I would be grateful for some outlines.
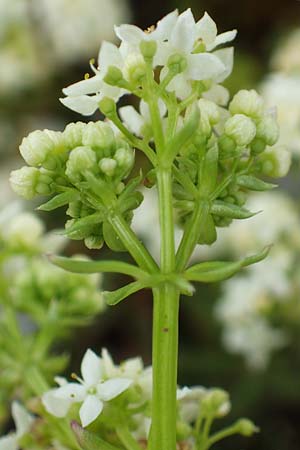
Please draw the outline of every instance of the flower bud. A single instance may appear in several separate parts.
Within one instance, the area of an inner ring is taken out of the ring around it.
[[[31,166],[36,167],[40,166],[48,157],[49,153],[53,152],[55,146],[53,141],[49,135],[43,131],[39,130],[36,130],[23,139],[21,144],[19,148],[22,156],[26,163]]]
[[[210,124],[213,125],[217,124],[220,119],[220,115],[219,110],[216,104],[212,101],[202,98],[198,101],[198,105],[200,110],[200,116],[202,116],[203,115],[207,117]]]
[[[84,243],[87,248],[91,250],[94,249],[100,249],[103,247],[104,241],[102,236],[90,235],[92,236],[87,237],[84,239]]]
[[[154,56],[156,54],[157,48],[157,44],[155,40],[142,40],[140,43],[140,49],[141,53],[146,60],[148,59],[151,60]]]
[[[146,64],[144,59],[142,55],[137,53],[130,53],[126,59],[125,61],[124,72],[124,76],[126,80],[132,83],[139,83],[146,75]]]
[[[220,159],[225,159],[230,158],[235,155],[236,151],[236,144],[234,140],[230,137],[224,134],[220,137],[218,142],[219,148],[219,155]]]
[[[114,156],[115,161],[116,160],[119,167],[128,171],[131,169],[134,163],[134,150],[128,147],[126,148],[119,148],[116,152]]]
[[[25,247],[31,249],[37,247],[40,239],[44,231],[44,227],[42,222],[37,217],[30,213],[25,212],[16,216],[4,232],[4,238],[7,243],[15,248],[18,247]]]
[[[95,152],[89,147],[85,146],[81,146],[74,149],[70,152],[69,158],[66,165],[66,169],[65,173],[72,183],[76,184],[78,182],[82,181],[84,171],[93,169],[97,164]]]
[[[187,67],[187,61],[185,57],[183,55],[179,54],[174,54],[170,56],[167,62],[167,65],[170,71],[176,74],[182,73]]]
[[[116,167],[117,167],[117,162],[115,159],[109,158],[102,158],[99,162],[99,166],[101,171],[106,175],[110,177],[111,177],[114,175]]]
[[[114,145],[115,139],[113,131],[110,125],[105,122],[99,121],[97,122],[89,122],[84,129],[82,137],[82,142],[84,146],[88,146],[96,149],[107,150],[111,150]]]
[[[251,119],[246,116],[242,114],[236,114],[230,118],[226,121],[224,130],[226,135],[230,137],[235,141],[237,145],[242,146],[246,146],[254,139],[256,132],[256,128],[254,123]]]
[[[248,437],[252,436],[253,434],[258,432],[259,430],[259,428],[255,426],[255,424],[251,421],[249,419],[245,419],[243,418],[239,420],[235,424],[237,432],[242,435]]]
[[[82,122],[77,122],[75,123],[71,123],[67,125],[63,133],[64,138],[66,146],[71,149],[73,149],[77,147],[82,145],[82,137],[83,131],[86,126],[86,124]]]
[[[52,179],[47,175],[42,173],[38,168],[25,166],[20,169],[12,171],[10,177],[10,183],[13,190],[19,195],[27,199],[31,199],[40,194],[49,194],[51,191],[51,187]]]
[[[206,413],[212,413],[215,415],[213,416],[222,417],[229,413],[230,407],[230,403],[228,393],[221,389],[210,389],[206,394],[202,401],[201,406]]]
[[[250,117],[254,119],[258,119],[262,117],[264,109],[263,99],[259,95],[255,90],[240,90],[233,98],[229,105],[229,110],[232,115],[237,114],[243,114]]]
[[[251,151],[252,154],[257,155],[261,153],[265,150],[266,146],[266,144],[264,140],[260,138],[255,137],[251,143],[250,147]]]
[[[109,67],[103,80],[106,83],[113,86],[119,86],[122,81],[124,80],[123,77],[122,71],[116,66],[109,66]]]
[[[273,145],[278,141],[279,135],[279,127],[275,118],[271,115],[265,115],[257,124],[256,133],[256,137],[261,139],[262,140],[268,145],[272,146]]]
[[[269,148],[261,155],[261,159],[260,161],[262,165],[261,170],[264,175],[276,178],[278,178],[286,176],[289,170],[291,162],[291,153],[283,147],[277,147],[275,148]]]
[[[110,117],[114,116],[116,113],[116,106],[115,102],[112,98],[108,97],[104,97],[99,103],[99,107],[102,113],[109,118]]]

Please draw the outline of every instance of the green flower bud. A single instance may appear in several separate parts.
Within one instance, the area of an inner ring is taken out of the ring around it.
[[[102,236],[101,236],[92,235],[84,239],[85,246],[89,249],[100,249],[103,247],[104,241]]]
[[[251,119],[246,116],[242,114],[236,114],[230,118],[226,121],[224,130],[226,135],[230,137],[235,141],[237,145],[242,146],[246,146],[254,139],[256,132],[256,128],[254,123]]]
[[[115,159],[109,158],[102,158],[99,162],[99,166],[101,171],[106,175],[110,177],[111,177],[115,174],[115,170],[117,166],[117,162]]]
[[[63,133],[64,138],[66,146],[71,149],[73,149],[82,145],[82,139],[83,131],[86,126],[86,124],[82,122],[78,122],[74,123],[71,123],[67,125]]]
[[[265,149],[266,148],[266,144],[264,140],[260,138],[255,137],[251,143],[250,148],[252,153],[255,155],[262,153]]]
[[[144,59],[142,55],[140,54],[136,54],[133,53],[129,54],[125,61],[124,71],[124,75],[125,79],[131,83],[139,83],[146,75],[146,64]]]
[[[207,100],[203,98],[201,98],[198,102],[198,104],[200,112],[200,125],[201,131],[204,135],[208,136],[211,134],[212,126],[216,124],[217,124],[220,119],[220,115],[219,110],[216,104],[209,100]]]
[[[283,147],[278,147],[274,148],[268,148],[261,156],[260,162],[261,164],[261,171],[264,175],[276,178],[278,178],[286,176],[289,170],[291,162],[291,153]]]
[[[234,140],[230,137],[225,135],[222,135],[219,139],[218,143],[219,145],[219,155],[220,159],[225,159],[230,158],[235,155],[236,151],[236,144]]]
[[[201,406],[206,413],[213,413],[215,417],[222,417],[228,414],[230,410],[230,403],[228,393],[221,389],[210,389],[205,395],[202,401]]]
[[[254,119],[259,119],[262,117],[264,109],[263,98],[254,90],[240,90],[233,98],[229,105],[229,110],[232,115],[237,114],[243,114],[250,117]]]
[[[133,149],[132,149],[128,147],[124,148],[119,148],[116,152],[114,156],[114,158],[117,162],[118,166],[119,167],[127,172],[129,172],[131,169],[134,163],[134,153]]]
[[[259,428],[255,426],[255,424],[251,421],[249,419],[245,419],[243,418],[239,420],[235,424],[237,432],[242,435],[248,437],[252,436],[255,433],[259,432]]]
[[[278,141],[279,135],[279,127],[275,118],[271,115],[266,115],[268,116],[264,116],[261,120],[260,119],[256,126],[256,137],[261,139],[262,140],[268,145],[272,146],[273,145]]]
[[[10,183],[13,190],[19,195],[27,199],[33,199],[36,195],[41,194],[47,195],[47,194],[51,193],[51,188],[50,186],[53,180],[46,174],[42,173],[38,168],[25,166],[20,169],[12,171],[10,177]]]
[[[183,55],[179,54],[174,54],[170,56],[167,62],[167,65],[170,71],[176,74],[182,73],[187,67],[187,61],[185,57]]]
[[[140,49],[141,53],[146,60],[149,59],[149,60],[153,59],[154,56],[157,50],[157,44],[155,40],[151,40],[147,41],[146,40],[142,40],[140,43]]]
[[[99,103],[99,107],[102,113],[109,118],[115,115],[116,115],[116,104],[114,100],[112,98],[108,97],[104,97]]]
[[[21,144],[19,148],[22,156],[28,165],[35,167],[39,167],[48,157],[49,153],[53,152],[55,145],[53,141],[49,135],[44,131],[36,130],[23,139]]]
[[[78,182],[82,181],[83,177],[83,173],[84,171],[93,169],[97,165],[96,155],[94,151],[90,147],[86,146],[82,146],[74,149],[70,152],[68,160],[66,164],[66,176],[70,179],[72,183],[76,184]]]
[[[106,83],[113,86],[119,86],[124,80],[122,72],[117,66],[109,66],[109,67],[105,76],[103,80]]]
[[[98,122],[89,122],[86,126],[83,132],[82,139],[83,145],[91,147],[95,149],[108,150],[108,153],[113,148],[115,143],[115,139],[113,131],[110,125],[105,122],[100,121]]]

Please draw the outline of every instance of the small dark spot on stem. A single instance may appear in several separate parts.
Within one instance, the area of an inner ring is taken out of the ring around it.
[[[165,327],[164,329],[163,327],[163,332],[167,333],[168,331],[169,333],[169,328]]]

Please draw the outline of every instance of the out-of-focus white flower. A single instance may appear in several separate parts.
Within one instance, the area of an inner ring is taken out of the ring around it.
[[[273,328],[264,318],[256,316],[236,324],[226,327],[223,334],[223,342],[227,349],[231,352],[244,355],[249,366],[250,367],[257,370],[262,370],[268,365],[271,355],[277,350],[283,347],[287,342],[287,338],[284,332],[281,330]]]
[[[12,416],[15,423],[16,431],[0,438],[0,450],[19,450],[19,445],[18,443],[21,438],[30,431],[30,429],[34,421],[34,417],[30,414],[27,411],[22,405],[17,402],[12,402]]]
[[[101,413],[104,406],[104,402],[109,401],[116,397],[126,390],[132,384],[132,380],[125,378],[112,378],[104,381],[103,365],[101,360],[95,353],[88,349],[83,358],[81,365],[81,372],[82,378],[78,378],[78,383],[68,383],[61,386],[51,393],[51,405],[55,396],[58,403],[62,398],[62,408],[59,412],[62,414],[67,408],[66,400],[71,403],[82,403],[79,412],[82,425],[85,427],[94,421]],[[46,409],[49,404],[49,398],[46,393],[43,398]],[[50,407],[51,411],[55,413],[55,408]]]
[[[300,55],[299,51],[300,41],[300,29],[298,28],[290,33],[279,45],[272,56],[271,63],[272,66],[275,70],[286,73],[291,73],[296,71],[300,71]]]
[[[295,156],[299,157],[300,153],[300,74],[293,74],[273,73],[263,82],[260,88],[263,97],[267,106],[271,106],[275,104],[277,108],[277,118],[280,129],[279,145],[284,144]]]

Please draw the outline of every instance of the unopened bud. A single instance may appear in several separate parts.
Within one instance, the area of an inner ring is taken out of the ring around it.
[[[97,163],[96,159],[96,155],[94,151],[89,147],[82,146],[74,149],[70,152],[69,158],[66,165],[66,169],[65,173],[72,183],[76,183],[82,181],[84,171],[89,170],[95,167]]]
[[[70,149],[74,149],[74,148],[82,145],[82,137],[83,131],[86,125],[85,123],[81,122],[77,122],[75,123],[71,123],[67,125],[63,133],[64,138],[66,146]]]
[[[103,80],[106,83],[113,86],[119,86],[122,81],[124,80],[122,72],[117,66],[109,66],[106,74]]]
[[[115,159],[109,158],[102,158],[99,162],[99,166],[101,171],[106,175],[110,177],[111,177],[114,175],[117,164],[117,162]]]
[[[42,173],[38,168],[25,166],[20,169],[12,171],[10,177],[10,183],[13,190],[19,195],[27,199],[31,199],[40,194],[48,194],[52,191],[50,186],[52,182],[51,177],[46,174]]]
[[[264,140],[260,138],[255,137],[251,143],[250,147],[251,151],[252,154],[256,155],[262,153],[265,149],[266,148],[266,144]]]
[[[129,54],[125,61],[124,72],[125,79],[131,83],[139,83],[146,75],[146,64],[144,59],[142,55],[133,53],[134,54]]]
[[[257,124],[257,128],[256,137],[262,139],[266,144],[271,146],[275,144],[278,140],[279,136],[279,127],[275,118],[271,115],[267,115],[262,118]]]
[[[248,437],[252,436],[255,433],[259,432],[259,428],[255,426],[255,424],[251,421],[249,419],[245,419],[243,418],[239,420],[235,424],[237,432],[242,435]]]
[[[284,147],[278,147],[274,148],[270,148],[265,151],[261,156],[261,160],[260,161],[262,165],[261,168],[263,174],[271,177],[278,178],[286,176],[289,170],[291,162],[291,153]]]
[[[147,59],[151,60],[154,56],[157,50],[157,44],[155,40],[142,40],[140,43],[140,50],[143,56],[147,61]]]
[[[242,146],[246,146],[254,139],[256,132],[256,128],[254,122],[248,117],[243,114],[236,114],[230,118],[226,121],[224,130],[226,135],[230,137],[235,141],[237,145]]]
[[[114,145],[115,139],[114,133],[110,125],[105,122],[100,121],[96,122],[89,122],[84,129],[83,133],[82,138],[83,145],[88,146],[95,149],[99,149],[103,150],[108,149],[108,150],[112,149]]]
[[[240,90],[233,98],[229,105],[229,111],[233,114],[243,114],[250,117],[254,119],[258,119],[262,117],[264,109],[263,98],[254,90]]]
[[[218,142],[219,148],[219,153],[220,159],[223,159],[230,158],[235,155],[236,151],[236,144],[234,140],[230,137],[224,134],[220,137]]]
[[[114,158],[117,162],[119,167],[129,170],[132,168],[134,161],[134,151],[130,148],[119,148],[116,152],[114,156]]]
[[[23,139],[19,149],[22,156],[28,165],[35,167],[39,167],[47,158],[50,153],[53,152],[55,145],[53,141],[49,135],[43,131],[39,130],[36,130]]]
[[[113,99],[109,97],[104,97],[99,103],[99,107],[102,113],[109,118],[110,117],[115,115],[116,113],[116,105]]]
[[[175,74],[178,74],[183,72],[187,67],[187,62],[186,58],[183,55],[179,54],[174,54],[170,56],[167,62],[167,65],[170,71],[171,71]]]
[[[220,417],[224,416],[228,413],[230,409],[230,405],[228,393],[221,389],[210,389],[206,394],[202,401],[201,406],[205,412],[213,413],[215,416]]]
[[[85,246],[89,249],[100,249],[103,247],[104,241],[102,236],[91,235],[91,236],[85,238],[84,240]]]

